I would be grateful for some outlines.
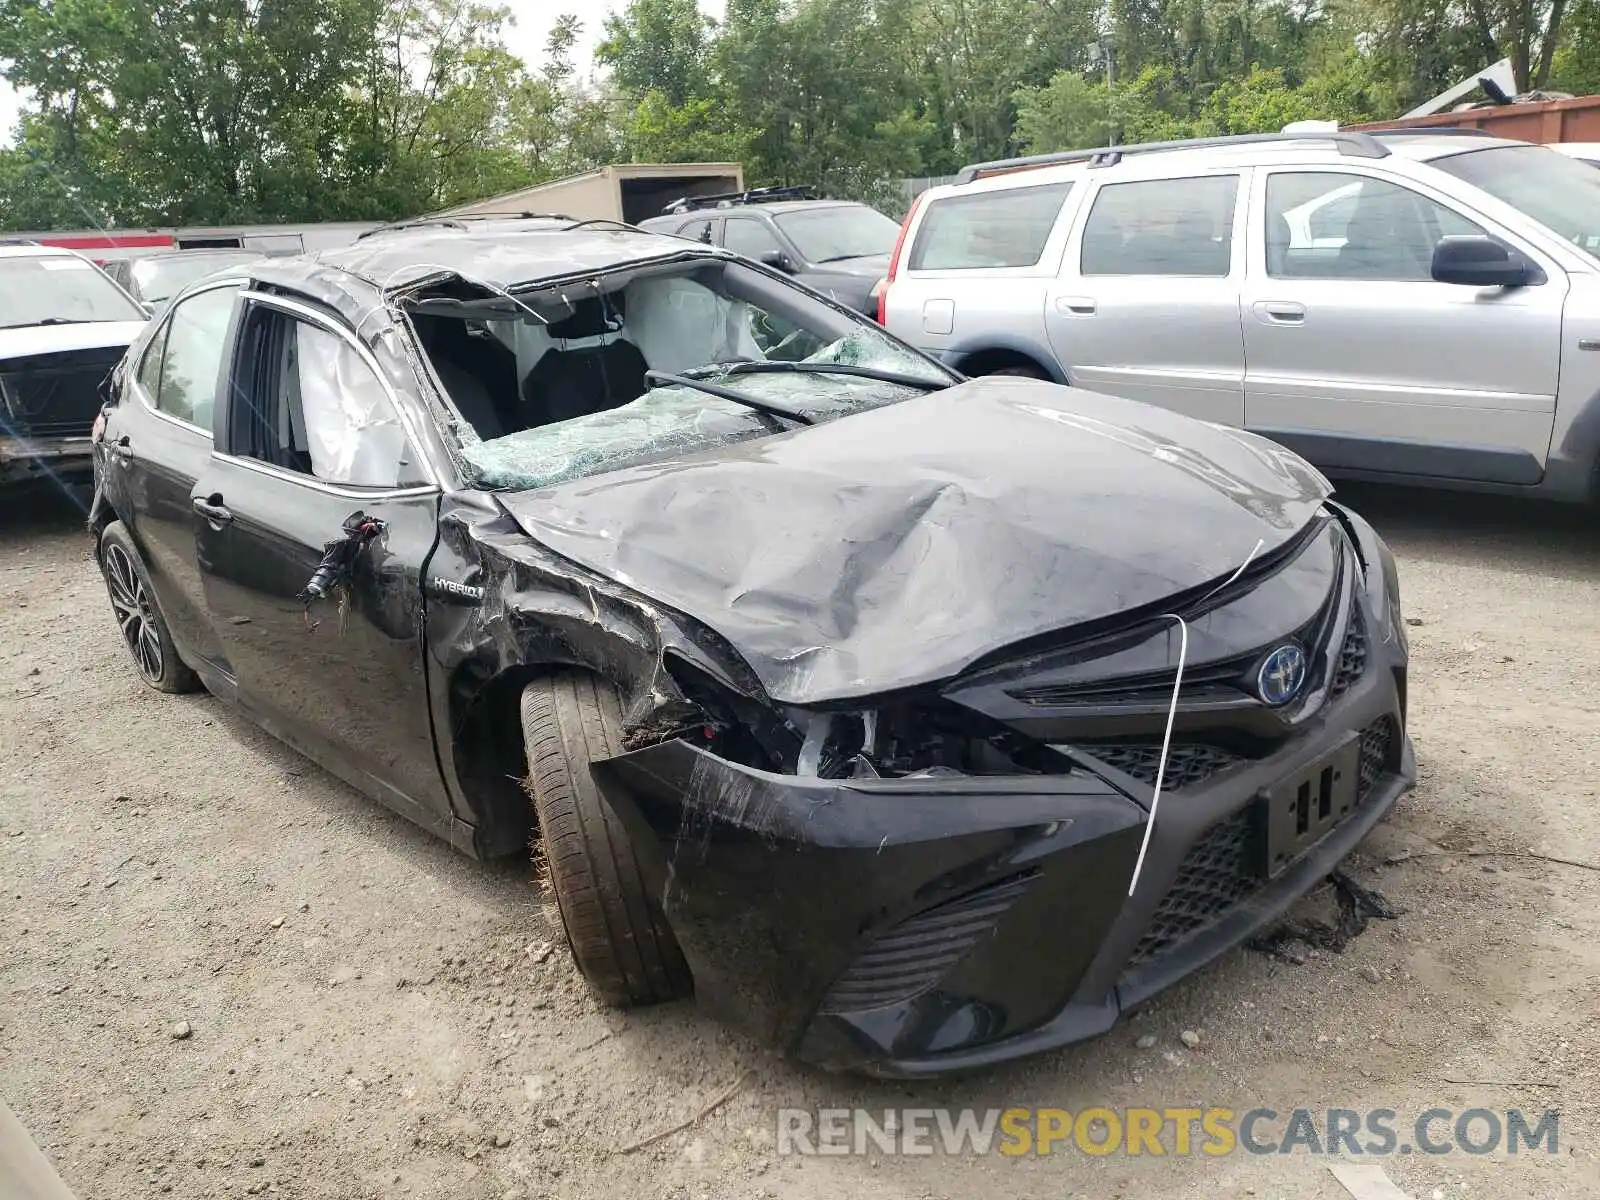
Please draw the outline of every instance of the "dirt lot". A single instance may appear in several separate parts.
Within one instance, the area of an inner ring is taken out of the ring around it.
[[[1390,1157],[1387,1170],[1415,1198],[1595,1196],[1600,1181],[1600,872],[1523,857],[1468,857],[1465,851],[1529,852],[1600,863],[1600,524],[1592,514],[1377,489],[1351,494],[1396,547],[1414,644],[1412,710],[1422,783],[1361,850],[1352,871],[1408,912],[1373,926],[1342,954],[1315,952],[1300,965],[1235,951],[1099,1042],[973,1079],[902,1087],[830,1077],[774,1058],[683,1005],[621,1017],[591,1003],[523,869],[484,869],[356,794],[203,697],[168,698],[143,688],[123,654],[73,510],[33,497],[0,519],[0,875],[0,1090],[83,1200],[154,1196],[415,1197],[1038,1197],[1343,1197],[1323,1161],[1309,1155],[1220,1157],[808,1158],[774,1154],[775,1110],[788,1106],[1227,1105],[1235,1108],[1560,1109],[1560,1153]],[[630,1154],[622,1147],[691,1116],[743,1076],[739,1091],[697,1127]]]

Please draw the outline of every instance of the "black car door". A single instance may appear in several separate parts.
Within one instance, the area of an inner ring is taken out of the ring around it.
[[[190,294],[170,311],[139,352],[104,431],[101,486],[136,543],[173,639],[182,657],[220,690],[230,669],[212,625],[198,562],[191,492],[211,458],[213,416],[239,285],[226,284]]]
[[[351,783],[434,830],[448,830],[450,807],[434,752],[424,671],[421,572],[436,543],[440,490],[405,426],[400,403],[384,384],[368,352],[335,316],[309,304],[250,293],[243,308],[226,415],[218,430],[219,450],[193,491],[209,607],[237,681],[240,702],[267,728]],[[344,542],[341,564],[311,586],[329,545]]]

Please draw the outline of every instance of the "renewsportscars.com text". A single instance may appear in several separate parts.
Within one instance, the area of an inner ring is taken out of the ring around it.
[[[1015,1107],[1004,1109],[780,1109],[776,1115],[777,1153],[785,1155],[1000,1155],[1013,1156],[1079,1153],[1091,1156],[1202,1156],[1307,1154],[1352,1157],[1407,1155],[1558,1153],[1559,1113],[1435,1108],[1408,1115],[1389,1109],[1274,1109],[1098,1107],[1079,1109]]]

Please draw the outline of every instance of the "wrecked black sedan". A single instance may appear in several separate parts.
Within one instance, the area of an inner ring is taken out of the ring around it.
[[[1406,642],[1391,554],[1303,460],[1261,438],[1107,396],[1011,377],[962,380],[844,308],[720,249],[601,224],[533,220],[426,223],[381,231],[319,258],[266,260],[193,286],[134,345],[118,371],[99,443],[92,527],[116,619],[142,677],[165,692],[205,687],[347,781],[478,857],[539,853],[578,965],[604,1001],[639,1004],[694,993],[790,1052],[827,1066],[912,1076],[989,1063],[1105,1032],[1120,1014],[1268,924],[1335,867],[1415,777],[1405,729]]]

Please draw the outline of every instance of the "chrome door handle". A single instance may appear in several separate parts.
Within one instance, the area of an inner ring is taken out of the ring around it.
[[[218,495],[213,495],[207,499],[196,497],[192,501],[194,509],[213,524],[224,524],[233,521],[233,514],[222,503],[222,497]]]
[[[1294,325],[1304,324],[1307,310],[1303,304],[1296,302],[1259,301],[1253,306],[1253,310],[1260,321],[1265,324]]]
[[[1055,307],[1058,312],[1064,315],[1093,315],[1097,310],[1097,302],[1091,297],[1063,296],[1055,298]]]

